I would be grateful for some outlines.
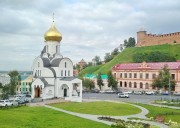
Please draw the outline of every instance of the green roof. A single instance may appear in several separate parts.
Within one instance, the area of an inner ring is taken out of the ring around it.
[[[85,78],[92,79],[93,78],[97,78],[97,75],[91,74],[87,74],[83,77]],[[102,74],[101,77],[103,79],[107,79],[109,77],[105,74]]]

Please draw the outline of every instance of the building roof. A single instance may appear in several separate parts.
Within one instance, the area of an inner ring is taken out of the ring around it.
[[[51,63],[51,67],[59,67],[60,61],[64,58],[58,58],[54,59]]]
[[[97,75],[91,74],[87,74],[83,77],[86,78],[90,79],[97,78]],[[107,79],[109,77],[105,74],[102,74],[101,77],[103,79]]]
[[[59,80],[67,81],[71,81],[77,78],[75,77],[64,77]]]
[[[180,69],[180,62],[154,62],[148,63],[145,62],[141,63],[128,63],[118,64],[113,67],[112,70],[136,70],[141,69],[156,70],[160,70],[166,65],[169,67],[167,68],[171,70],[175,69],[173,70],[177,69]]]

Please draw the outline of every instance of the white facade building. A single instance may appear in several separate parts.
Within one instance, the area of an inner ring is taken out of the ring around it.
[[[58,98],[63,98],[66,100],[78,102],[82,102],[82,80],[79,79],[73,76],[73,65],[72,61],[68,58],[64,57],[60,54],[60,41],[62,40],[62,36],[61,34],[56,28],[53,21],[51,28],[46,32],[44,36],[45,40],[44,47],[40,55],[34,60],[32,68],[33,72],[33,81],[31,86],[32,88],[32,98],[39,98],[39,97],[43,99]]]

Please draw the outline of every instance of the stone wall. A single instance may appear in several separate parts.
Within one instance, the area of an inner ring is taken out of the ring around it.
[[[180,44],[180,32],[171,33],[167,34],[158,35],[154,34],[147,34],[146,31],[138,31],[137,34],[137,42],[136,46],[138,47],[145,46],[157,45],[168,44]]]

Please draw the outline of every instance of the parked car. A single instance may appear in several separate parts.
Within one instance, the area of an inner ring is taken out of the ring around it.
[[[128,94],[132,94],[132,91],[125,91],[122,93]]]
[[[9,100],[12,104],[14,106],[18,106],[18,104],[17,100]]]
[[[8,100],[0,100],[0,106],[13,106],[13,104]]]
[[[129,95],[126,93],[118,93],[118,97],[121,98],[129,98]]]
[[[92,93],[99,93],[100,90],[96,89],[92,89],[91,92]]]
[[[25,100],[28,102],[31,102],[32,99],[30,94],[26,94]]]
[[[144,93],[141,91],[134,91],[134,94],[138,95],[142,95]]]
[[[178,96],[180,96],[180,92],[174,92],[173,95]]]
[[[146,91],[145,94],[148,95],[154,95],[156,93],[153,91]]]
[[[108,89],[103,92],[107,93],[111,93],[109,94],[115,93],[115,91],[110,89]]]
[[[162,95],[169,95],[168,91],[164,92],[159,93]]]

